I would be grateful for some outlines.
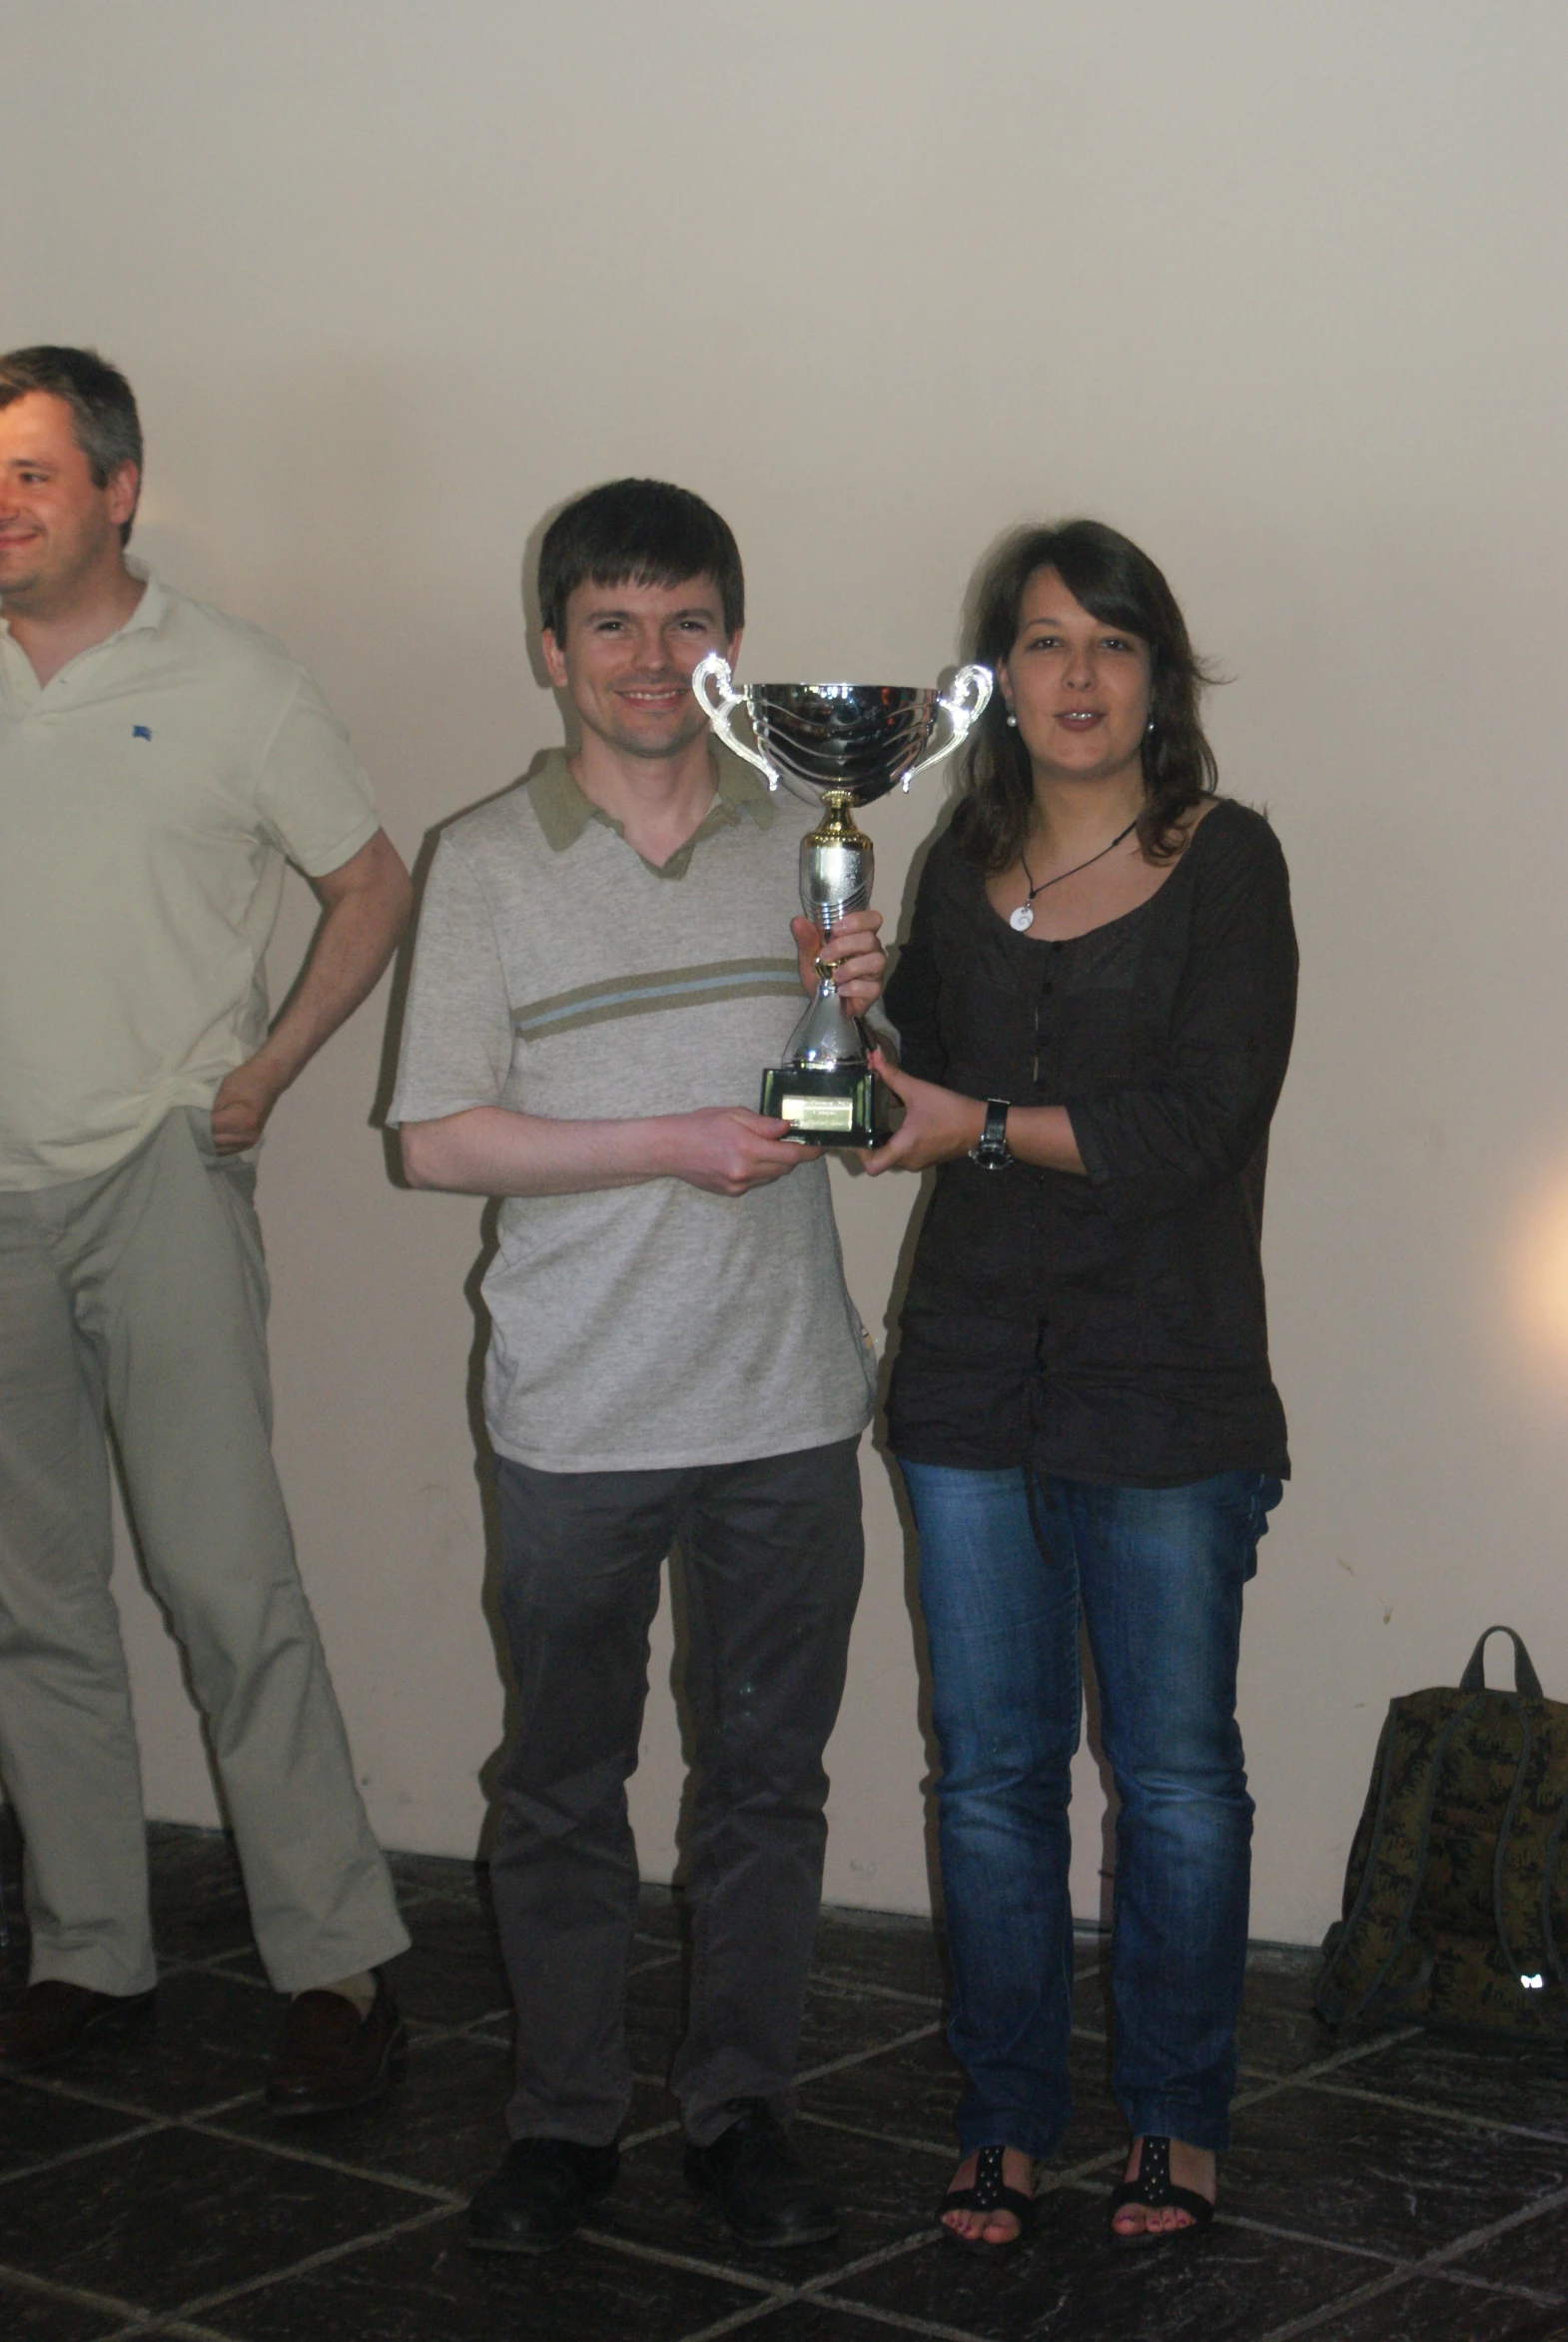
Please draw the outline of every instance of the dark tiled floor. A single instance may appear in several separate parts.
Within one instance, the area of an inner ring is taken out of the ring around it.
[[[589,2229],[546,2261],[477,2260],[464,2250],[462,2204],[499,2154],[508,2057],[505,1987],[470,1868],[423,1857],[396,1861],[415,1944],[395,1971],[413,2042],[406,2077],[383,2107],[309,2126],[274,2126],[259,2096],[280,2007],[261,1980],[228,1848],[203,1832],[155,1830],[156,1906],[166,1962],[157,2044],[82,2057],[53,2080],[0,2084],[0,2336],[7,2342],[678,2342],[755,2332],[759,2342],[874,2342],[878,2333],[978,2342],[1085,2342],[1088,2336],[1189,2342],[1568,2342],[1568,2060],[1399,2033],[1338,2045],[1308,2014],[1309,1957],[1258,1948],[1250,1964],[1234,2148],[1223,2165],[1224,2215],[1205,2240],[1179,2254],[1116,2255],[1106,2245],[1103,2204],[1124,2138],[1107,2082],[1105,1995],[1093,1940],[1084,1943],[1073,2058],[1079,2115],[1053,2167],[1035,2240],[1011,2259],[983,2265],[940,2246],[929,2213],[949,2173],[956,2079],[940,2037],[941,1975],[929,1929],[835,1913],[825,1917],[807,2024],[797,2144],[839,2193],[846,2221],[838,2244],[785,2257],[741,2249],[683,2185],[675,2113],[661,2083],[680,2019],[679,1927],[671,1897],[648,1890],[629,1991],[637,2087],[620,2183]]]

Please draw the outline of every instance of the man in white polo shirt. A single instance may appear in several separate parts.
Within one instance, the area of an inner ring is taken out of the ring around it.
[[[762,1067],[782,1054],[823,941],[798,915],[798,851],[813,814],[711,744],[689,677],[706,650],[738,648],[744,587],[733,533],[702,499],[668,483],[628,479],[591,491],[556,516],[540,547],[539,596],[547,670],[574,707],[581,743],[445,830],[425,889],[393,1112],[412,1183],[505,1198],[484,1293],[492,1327],[485,1386],[501,1541],[501,1602],[517,1689],[490,1878],[517,2016],[509,2153],[470,2205],[469,2241],[482,2250],[540,2252],[560,2243],[610,2187],[632,2088],[623,2006],[638,1888],[624,1786],[636,1760],[661,1562],[674,1542],[685,1560],[688,1696],[699,1778],[685,1850],[692,1956],[689,2021],[671,2076],[686,2135],[686,2173],[748,2244],[792,2248],[833,2236],[835,2207],[785,2142],[826,1839],[823,1751],[837,1714],[863,1561],[857,1445],[872,1404],[873,1360],[843,1280],[824,1161],[754,1110]],[[885,962],[869,910],[834,929],[839,990],[859,1014],[877,997]]]
[[[306,673],[266,637],[136,573],[125,561],[143,460],[136,404],[124,378],[90,352],[44,347],[0,358],[0,1776],[23,1825],[33,1956],[30,1986],[0,2018],[0,2073],[50,2067],[85,2042],[134,2039],[153,2025],[155,1981],[138,1759],[111,1572],[108,1420],[149,1579],[173,1619],[207,1725],[265,1965],[291,2002],[267,2094],[277,2114],[318,2113],[379,2095],[402,2050],[401,2026],[379,1966],[408,1943],[364,1812],[271,1457],[266,1274],[253,1202],[255,1149],[277,1098],[379,979],[407,917],[409,885],[344,735]],[[289,859],[309,876],[326,911],[303,976],[270,1031],[262,963]]]

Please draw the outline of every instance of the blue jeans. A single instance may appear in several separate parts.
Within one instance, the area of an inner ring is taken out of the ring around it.
[[[1054,2150],[1069,2120],[1073,1948],[1069,1877],[1070,1768],[1080,1733],[1079,1619],[1085,1617],[1100,1694],[1103,1737],[1120,1798],[1111,1985],[1115,2010],[1114,2089],[1133,2134],[1169,2134],[1212,2150],[1226,2147],[1247,1927],[1251,1812],[1233,1704],[1242,1593],[1280,1481],[1242,1470],[1164,1490],[1096,1485],[1052,1476],[1031,1486],[1024,1470],[971,1471],[900,1460],[919,1528],[921,1596],[934,1676],[933,1714],[944,1766],[939,1791],[941,1862],[955,1990],[949,2040],[970,2081],[957,2118],[963,2152],[1000,2142],[1040,2156]]]

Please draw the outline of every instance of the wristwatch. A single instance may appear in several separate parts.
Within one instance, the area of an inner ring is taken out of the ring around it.
[[[1006,1140],[1006,1125],[1011,1102],[1001,1099],[992,1099],[987,1102],[987,1112],[981,1135],[975,1147],[970,1150],[970,1160],[983,1168],[993,1171],[1002,1169],[1014,1161]]]

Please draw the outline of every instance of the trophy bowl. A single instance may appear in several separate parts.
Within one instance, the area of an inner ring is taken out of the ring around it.
[[[822,802],[825,818],[800,845],[801,906],[825,938],[816,963],[820,987],[791,1038],[783,1063],[764,1071],[760,1111],[790,1125],[789,1136],[805,1144],[860,1148],[877,1146],[885,1136],[866,1035],[837,994],[828,946],[834,927],[846,913],[869,905],[874,867],[873,843],[853,824],[849,809],[870,804],[950,754],[964,739],[990,699],[994,678],[984,665],[963,666],[946,696],[933,688],[837,683],[735,685],[727,659],[712,651],[693,669],[692,688],[715,733],[736,753],[764,773],[772,790],[782,781],[797,796]],[[734,736],[731,718],[742,708],[749,718],[755,747]],[[945,715],[948,735],[932,748],[931,737]]]
[[[784,781],[800,794],[844,794],[854,806],[868,805],[910,779],[919,765],[944,702],[935,689],[828,683],[754,685],[741,692],[760,751]]]

